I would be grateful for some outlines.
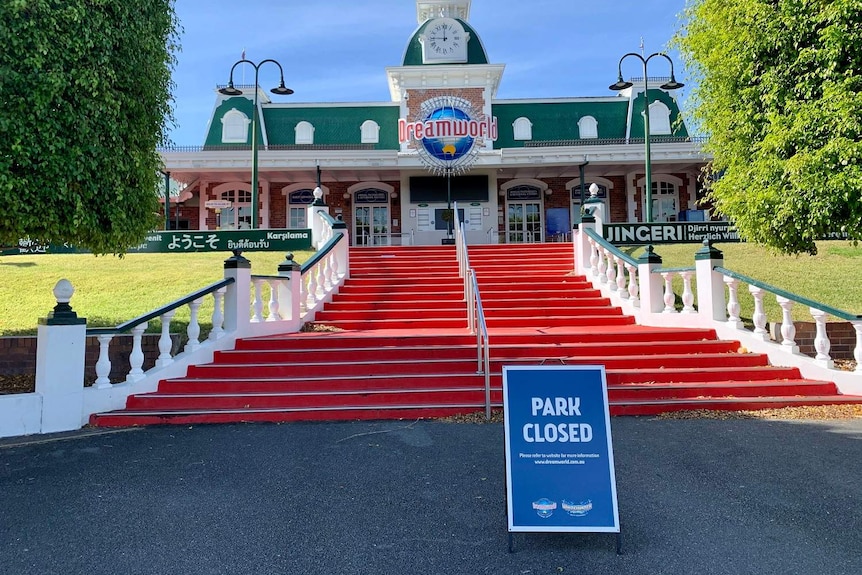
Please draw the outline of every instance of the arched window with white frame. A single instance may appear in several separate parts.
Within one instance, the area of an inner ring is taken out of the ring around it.
[[[580,139],[594,139],[598,138],[597,121],[594,117],[590,116],[584,116],[578,120],[579,134]]]
[[[235,108],[233,108],[224,114],[221,119],[222,125],[222,143],[240,143],[245,144],[248,140],[248,130],[251,120],[246,115]]]
[[[300,121],[295,128],[295,144],[300,145],[309,145],[314,143],[314,133],[315,129],[313,125],[306,121]]]
[[[380,127],[374,120],[367,120],[361,124],[361,143],[366,144],[375,144],[379,143],[379,135]]]
[[[518,140],[523,141],[532,140],[532,124],[528,118],[524,117],[520,117],[513,122],[514,140]]]
[[[649,107],[650,133],[656,135],[671,135],[670,111],[668,107],[661,101],[654,101]]]

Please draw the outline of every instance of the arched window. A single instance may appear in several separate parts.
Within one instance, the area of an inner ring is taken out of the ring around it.
[[[665,104],[659,101],[654,101],[649,107],[650,134],[667,135],[671,134],[670,115],[670,110]]]
[[[295,128],[295,143],[298,145],[306,145],[314,143],[314,133],[315,129],[313,125],[306,121],[300,121]]]
[[[361,125],[361,143],[366,144],[374,144],[379,143],[379,136],[380,126],[375,121],[367,120]]]
[[[578,121],[579,133],[580,139],[593,139],[598,138],[597,121],[593,116],[584,116]]]
[[[513,122],[514,140],[532,140],[532,124],[528,118],[524,117],[520,117]]]
[[[222,134],[222,143],[246,143],[248,140],[248,127],[251,121],[246,115],[235,108],[233,108],[224,114],[221,120],[223,125]]]

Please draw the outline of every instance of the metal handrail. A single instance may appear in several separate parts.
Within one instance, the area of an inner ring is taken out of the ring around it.
[[[459,275],[464,278],[464,296],[467,304],[468,328],[471,333],[475,333],[477,338],[477,374],[484,374],[486,419],[491,419],[490,370],[490,349],[488,329],[480,294],[475,270],[470,266],[467,245],[465,238],[466,234],[463,223],[458,218],[457,202],[454,206],[456,251],[459,267]]]

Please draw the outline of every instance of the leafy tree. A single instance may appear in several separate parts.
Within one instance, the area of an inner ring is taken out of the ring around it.
[[[158,226],[158,188],[162,181],[157,147],[166,143],[166,126],[172,122],[171,73],[179,40],[173,0],[5,0],[0,5],[0,154],[0,243],[15,243],[24,236],[45,242],[68,242],[98,254],[121,253],[140,242],[146,232]]]
[[[707,151],[713,155],[708,194],[718,212],[731,218],[743,238],[789,253],[816,253],[815,240],[829,232],[843,230],[853,239],[862,239],[862,0],[689,0],[674,42],[698,84],[693,94],[694,118],[708,136]]]

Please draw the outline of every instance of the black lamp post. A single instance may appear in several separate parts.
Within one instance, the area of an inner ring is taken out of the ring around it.
[[[258,94],[258,86],[259,68],[264,64],[270,62],[274,64],[279,68],[280,76],[280,83],[278,87],[271,89],[272,93],[279,95],[288,95],[293,94],[293,90],[285,87],[282,66],[274,59],[265,59],[256,64],[244,58],[232,64],[229,81],[227,87],[219,89],[220,93],[230,96],[238,96],[243,94],[242,90],[235,88],[233,82],[233,74],[236,67],[242,63],[249,63],[255,70],[253,108],[251,129],[252,167],[252,180],[251,184],[252,204],[252,216],[251,229],[257,229],[259,220],[258,199],[258,157],[257,134]]]
[[[645,58],[639,54],[632,52],[622,56],[618,64],[618,81],[608,88],[617,92],[633,86],[631,82],[623,81],[621,70],[622,61],[629,57],[634,57],[640,60],[643,65],[644,93],[644,121],[645,143],[645,197],[646,201],[645,212],[645,222],[652,222],[652,193],[650,137],[647,64],[653,57],[660,56],[664,58],[669,62],[671,71],[670,80],[659,87],[666,90],[673,90],[685,86],[675,80],[673,62],[667,54],[659,52],[652,54]]]

